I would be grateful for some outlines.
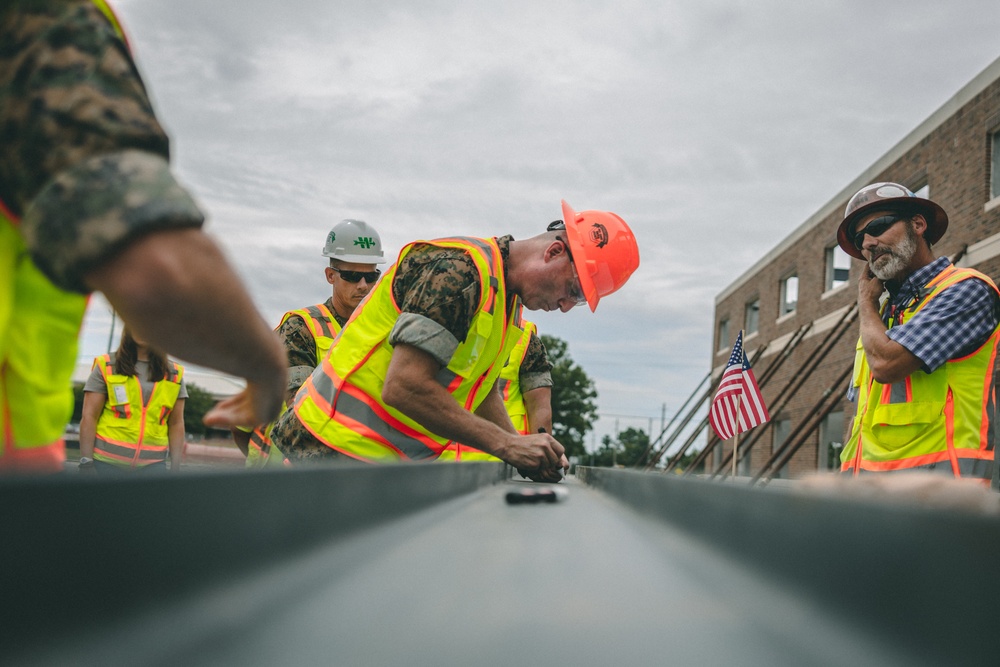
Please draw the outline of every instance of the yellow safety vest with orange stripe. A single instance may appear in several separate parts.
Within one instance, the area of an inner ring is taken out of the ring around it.
[[[181,365],[169,361],[171,369],[167,378],[154,383],[148,403],[144,403],[140,381],[135,375],[115,375],[109,354],[95,358],[94,365],[101,370],[107,389],[107,398],[102,412],[97,422],[94,455],[94,459],[122,467],[140,467],[166,460],[168,453],[168,420],[177,402],[184,370]]]
[[[327,306],[323,303],[287,312],[280,321],[276,331],[291,317],[298,316],[304,321],[315,342],[316,360],[314,367],[318,366],[323,357],[327,354],[336,336],[340,331],[341,327]],[[248,449],[246,467],[251,468],[263,467],[267,465],[282,465],[284,456],[270,457],[274,450],[281,451],[272,444],[270,433],[276,420],[265,426],[255,429],[251,434]],[[287,410],[287,406],[283,404],[281,414]]]
[[[841,454],[843,472],[877,471],[881,472],[948,467],[954,475],[990,479],[994,452],[991,424],[994,418],[995,400],[993,372],[1000,331],[999,325],[981,347],[965,357],[949,361],[930,374],[919,371],[896,383],[884,385],[873,379],[860,339],[855,364],[855,384],[859,390],[857,411],[850,436]],[[997,292],[997,288],[991,279],[978,271],[948,266],[924,287],[925,298],[908,306],[890,322],[890,326],[903,323],[918,312],[947,288],[963,280],[979,278]]]
[[[382,401],[382,388],[393,350],[388,338],[401,312],[393,297],[392,284],[398,266],[415,245],[411,243],[402,249],[398,259],[355,311],[328,354],[298,392],[294,407],[297,418],[320,442],[352,458],[373,463],[403,460],[424,460],[437,458],[450,442]],[[506,285],[500,251],[495,239],[457,237],[425,242],[443,248],[456,248],[468,252],[479,272],[481,291],[480,301],[466,338],[460,343],[446,367],[435,378],[465,410],[474,411],[491,391],[503,365],[520,334],[516,320],[521,307],[517,299],[508,310]]]
[[[20,220],[0,201],[0,439],[0,470],[47,472],[61,472],[65,458],[63,434],[73,410],[73,397],[70,382],[76,359],[79,331],[85,311],[88,297],[60,289],[44,276],[31,259],[19,228]],[[109,19],[119,36],[125,39],[121,26],[104,0],[92,0]]]
[[[526,409],[519,383],[519,373],[530,339],[531,329],[522,328],[523,333],[517,341],[500,373],[498,387],[509,417],[518,433],[527,434],[529,428]],[[499,461],[499,458],[477,449],[451,442],[438,458],[442,460],[485,461]],[[533,323],[528,322],[521,325],[528,327],[536,327]]]
[[[507,411],[516,430],[522,434],[528,434],[529,428],[527,413],[519,380],[521,368],[528,349],[531,336],[537,332],[537,326],[532,322],[525,322],[522,335],[512,351],[507,363],[501,371],[499,387]]]

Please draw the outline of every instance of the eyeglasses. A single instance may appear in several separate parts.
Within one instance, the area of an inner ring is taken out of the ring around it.
[[[335,267],[328,267],[332,270],[340,274],[341,278],[350,283],[358,283],[363,279],[370,284],[378,280],[379,276],[381,275],[381,271],[377,269],[372,271],[365,272],[357,271],[342,270]]]
[[[569,244],[559,236],[556,236],[556,240],[561,241],[566,249],[566,253],[569,260],[574,280],[568,291],[568,298],[574,302],[574,307],[588,303],[586,297],[582,289],[578,274],[575,268],[575,263],[572,258]]]
[[[865,234],[875,238],[879,237],[898,221],[907,219],[906,216],[890,214],[873,219],[865,228],[854,233],[853,241],[856,248],[861,251],[863,245]]]

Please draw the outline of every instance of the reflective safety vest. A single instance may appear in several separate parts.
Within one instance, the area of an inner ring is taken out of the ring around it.
[[[89,297],[59,289],[39,270],[32,260],[18,228],[20,220],[0,201],[0,439],[0,471],[60,472],[65,460],[64,429],[73,412],[73,397],[70,380],[75,366],[79,331]],[[118,35],[124,39],[122,28],[104,0],[92,0],[109,19]]]
[[[528,433],[529,427],[527,413],[519,383],[519,372],[528,348],[532,330],[537,330],[536,324],[529,322],[523,322],[521,330],[522,332],[501,371],[497,384],[507,412],[517,432],[523,435]],[[438,458],[442,460],[483,461],[499,461],[500,459],[490,454],[471,447],[451,442]]]
[[[884,385],[873,379],[860,339],[857,348],[854,381],[858,389],[857,410],[850,436],[841,454],[842,470],[857,474],[861,471],[886,472],[904,470],[944,468],[959,476],[989,479],[993,473],[994,445],[991,424],[994,418],[996,400],[993,379],[994,366],[1000,331],[999,325],[981,347],[965,357],[949,361],[930,374],[918,371],[893,384]],[[949,266],[930,281],[920,293],[926,296],[910,304],[890,320],[889,327],[904,323],[950,286],[971,278],[980,278],[996,292],[998,288],[988,277],[978,271]]]
[[[107,388],[107,399],[96,426],[94,459],[122,467],[140,467],[166,460],[168,453],[168,419],[177,401],[183,376],[183,366],[169,361],[171,367],[168,378],[155,382],[148,403],[144,404],[140,382],[135,375],[115,375],[109,354],[95,358],[94,365],[100,369]]]
[[[299,420],[320,442],[350,457],[372,463],[405,460],[436,459],[450,443],[382,401],[382,389],[392,353],[388,338],[401,313],[393,297],[392,286],[397,267],[416,244],[409,244],[401,251],[397,261],[356,309],[330,351],[296,395],[294,409]],[[465,410],[474,411],[493,388],[503,364],[520,335],[516,320],[520,311],[520,302],[516,298],[509,309],[501,255],[496,240],[462,237],[423,242],[444,248],[456,248],[468,252],[479,272],[481,297],[467,336],[458,346],[447,365],[435,378]],[[456,459],[469,448],[456,448]]]
[[[528,349],[529,343],[532,335],[537,333],[537,326],[532,322],[525,322],[522,334],[500,374],[499,388],[507,411],[516,430],[522,434],[528,434],[529,428],[527,413],[519,380],[521,368]]]
[[[280,329],[290,317],[297,316],[304,321],[315,342],[316,352],[316,361],[313,367],[318,366],[323,357],[327,354],[336,336],[340,332],[341,327],[327,306],[323,303],[287,312],[275,330]],[[270,456],[276,450],[281,453],[273,444],[270,438],[270,433],[277,419],[263,427],[259,427],[251,433],[248,449],[246,467],[253,468],[275,465],[281,466],[284,462],[284,456]],[[279,417],[287,410],[287,406],[283,404]]]

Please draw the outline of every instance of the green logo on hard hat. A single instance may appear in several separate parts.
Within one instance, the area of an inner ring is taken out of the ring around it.
[[[335,233],[331,231],[328,236],[327,243],[328,244],[332,243],[335,241],[336,237]]]
[[[371,237],[358,237],[354,242],[354,246],[359,246],[363,249],[369,249],[375,246],[375,240]]]

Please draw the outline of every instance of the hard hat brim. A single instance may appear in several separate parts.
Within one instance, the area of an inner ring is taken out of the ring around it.
[[[931,244],[936,243],[946,232],[949,222],[947,214],[941,206],[928,199],[917,197],[897,197],[876,200],[858,208],[843,220],[837,231],[837,241],[842,250],[853,257],[865,261],[862,251],[855,247],[852,239],[857,222],[871,212],[882,209],[889,211],[898,210],[904,210],[913,214],[921,214],[927,222],[927,229],[923,237]]]
[[[600,300],[600,296],[590,270],[585,261],[585,255],[584,241],[580,227],[577,223],[578,213],[563,199],[561,203],[564,223],[576,272],[589,307],[594,313]]]
[[[324,251],[321,255],[348,263],[369,264],[384,264],[388,261],[383,257],[379,258],[371,255],[335,255],[332,253]]]

